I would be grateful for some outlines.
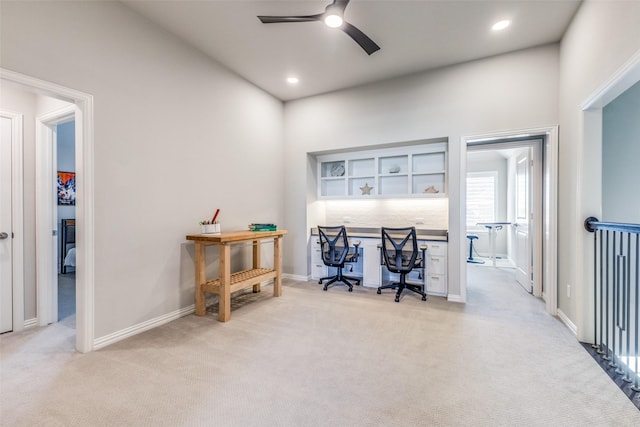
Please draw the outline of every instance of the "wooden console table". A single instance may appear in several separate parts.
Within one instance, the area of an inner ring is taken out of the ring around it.
[[[274,282],[273,295],[278,298],[281,294],[282,256],[281,238],[288,232],[284,230],[255,232],[246,230],[235,231],[223,232],[219,234],[203,234],[187,235],[186,239],[195,242],[195,313],[199,316],[204,316],[206,312],[206,292],[219,295],[219,309],[218,320],[222,322],[229,321],[231,316],[231,304],[230,300],[232,292],[252,286],[254,292],[260,292],[260,283],[273,278]],[[249,241],[253,241],[253,264],[251,269],[231,273],[230,245]],[[206,280],[206,263],[205,248],[210,245],[219,245],[219,277],[212,280]],[[260,240],[273,239],[274,245],[274,264],[273,269],[260,267]]]

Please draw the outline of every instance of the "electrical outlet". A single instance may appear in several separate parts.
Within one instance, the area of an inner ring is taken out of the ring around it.
[[[420,225],[424,224],[424,218],[419,217],[418,216],[415,220],[416,225]]]
[[[347,224],[351,222],[351,218],[349,217],[343,217],[343,223]]]
[[[567,298],[571,298],[571,285],[569,284],[567,284]]]

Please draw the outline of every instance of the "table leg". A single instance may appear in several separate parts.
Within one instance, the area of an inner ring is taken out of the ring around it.
[[[491,237],[490,241],[491,245],[491,254],[493,267],[496,267],[496,263],[495,244],[497,230],[493,227],[492,226],[490,233],[491,233]]]
[[[220,282],[219,305],[219,313],[218,320],[222,322],[226,322],[230,320],[231,311],[230,294],[231,294],[230,289],[231,284],[230,271],[231,264],[230,255],[230,244],[221,244],[219,247],[219,276]]]
[[[282,238],[277,236],[274,240],[274,269],[276,272],[276,276],[274,279],[274,285],[273,296],[277,297],[281,296],[282,291],[281,286],[282,264],[282,249],[281,244]]]
[[[260,268],[261,260],[260,241],[254,239],[253,244],[253,267],[254,269],[258,269]],[[253,285],[253,292],[256,293],[261,291],[261,287],[260,283]]]
[[[206,245],[195,241],[195,314],[199,316],[204,316],[206,313],[206,295],[201,286],[206,283],[206,260],[205,253]]]

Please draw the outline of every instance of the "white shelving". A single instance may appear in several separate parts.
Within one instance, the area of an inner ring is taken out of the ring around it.
[[[446,197],[447,189],[446,165],[447,161],[447,143],[430,143],[422,145],[414,145],[400,148],[384,149],[318,156],[318,197],[322,199],[327,198],[364,198],[397,197]]]

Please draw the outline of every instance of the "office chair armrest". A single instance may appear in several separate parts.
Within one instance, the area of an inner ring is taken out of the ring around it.
[[[354,254],[352,260],[352,262],[357,262],[359,257],[359,252],[358,250],[361,243],[361,241],[359,240],[353,242],[354,250]]]

